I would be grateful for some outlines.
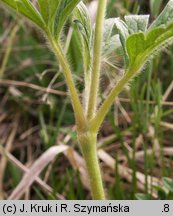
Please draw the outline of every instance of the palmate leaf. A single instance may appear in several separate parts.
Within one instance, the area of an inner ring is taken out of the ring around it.
[[[81,0],[37,0],[39,7],[40,12],[36,9],[30,0],[0,0],[0,2],[1,2],[18,12],[18,13],[23,15],[33,22],[46,31],[49,30],[49,34],[50,32],[54,38],[59,39],[60,34],[63,27],[69,16],[70,16],[74,9]]]
[[[74,9],[80,1],[81,0],[38,0],[39,8],[40,8],[40,12],[43,18],[47,25],[47,27],[49,31],[52,35],[54,37],[57,39],[59,39],[61,31],[65,23],[70,15],[73,11]]]
[[[36,24],[41,28],[43,29],[45,28],[45,24],[44,21],[38,11],[30,1],[31,0],[0,0],[0,2],[1,2],[9,7],[14,10],[18,12],[18,13],[23,15]]]
[[[149,15],[127,15],[129,16],[125,16],[125,22],[119,18],[115,18],[115,25],[118,31],[119,35],[119,36],[123,50],[124,56],[125,66],[127,67],[129,64],[129,58],[126,43],[128,37],[132,34],[139,32],[145,32],[148,26],[149,19]]]
[[[60,0],[38,0],[38,4],[40,9],[40,12],[47,25],[51,28],[54,26],[55,17],[60,3],[62,1]]]
[[[81,0],[60,0],[60,2],[58,10],[56,16],[55,25],[55,29],[54,33],[56,38],[59,39],[61,31],[63,27],[69,16],[70,16],[74,9]]]
[[[166,27],[159,27],[152,30],[145,34],[141,32],[141,33],[134,34],[130,36],[127,40],[126,44],[127,50],[129,57],[130,63],[129,67],[136,67],[136,68],[141,66],[143,65],[140,65],[145,63],[152,58],[152,56],[156,54],[165,47],[166,47],[171,43],[173,42],[173,24],[171,24]]]
[[[134,72],[136,70],[140,70],[146,62],[152,58],[153,56],[173,42],[173,18],[173,6],[173,0],[171,0],[165,8],[161,14],[145,33],[141,32],[133,34],[127,38],[126,43],[126,47],[128,54],[129,60],[129,64],[128,68],[133,68]],[[166,21],[169,20],[169,22]]]
[[[40,14],[41,14],[43,18],[47,25],[49,19],[50,13],[50,7],[49,9],[50,4],[50,0],[38,0],[39,10],[40,8]]]
[[[136,33],[141,31],[144,32],[146,31],[148,26],[149,20],[149,15],[127,15],[129,16],[125,16],[125,20],[128,27],[129,33],[131,34]]]

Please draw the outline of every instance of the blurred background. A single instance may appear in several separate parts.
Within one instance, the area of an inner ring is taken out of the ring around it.
[[[0,199],[7,199],[22,179],[23,174],[30,170],[30,179],[25,180],[20,197],[14,195],[13,198],[34,199],[91,199],[84,163],[77,143],[74,125],[74,118],[64,78],[53,54],[49,49],[45,40],[41,33],[34,28],[32,24],[0,6],[0,140]],[[173,174],[172,170],[173,164],[173,63],[173,49],[171,45],[152,61],[147,68],[129,84],[116,100],[105,121],[99,135],[99,156],[108,199],[173,199]],[[151,14],[150,22],[155,19],[168,1],[162,0],[108,0],[107,17],[122,17],[129,14]],[[64,39],[68,58],[74,73],[73,74],[78,89],[82,92],[83,88],[82,56],[75,35],[69,32],[73,25],[70,21],[64,31]],[[111,80],[116,78],[122,70],[122,56],[112,52],[110,57],[112,64],[103,58],[103,69],[101,81],[101,87],[106,90]],[[37,179],[32,178],[34,164],[51,146],[66,146],[70,148],[63,150],[61,154],[46,154],[45,157],[54,159],[48,164],[42,166],[42,160],[35,171],[43,170]],[[86,1],[93,24],[97,6],[97,1]],[[104,69],[110,73],[104,74]]]

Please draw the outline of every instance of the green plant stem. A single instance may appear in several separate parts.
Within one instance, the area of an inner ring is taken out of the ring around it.
[[[105,199],[104,191],[99,164],[97,156],[97,149],[96,147],[97,133],[94,133],[88,132],[88,122],[85,118],[83,109],[72,78],[71,72],[69,68],[68,63],[62,51],[60,46],[50,37],[50,43],[53,50],[63,70],[70,93],[73,106],[76,119],[78,137],[79,141],[86,164],[87,169],[90,182],[91,190],[93,198],[97,200],[101,200]]]
[[[73,107],[75,115],[76,123],[78,131],[85,131],[87,126],[87,123],[82,106],[74,83],[69,65],[59,44],[53,39],[50,36],[49,38],[51,47],[55,54],[63,70],[63,71],[66,81],[70,94]]]
[[[78,139],[81,146],[83,155],[86,162],[86,166],[90,183],[91,190],[93,199],[96,200],[103,200],[105,199],[105,195],[103,186],[101,174],[100,170],[99,163],[97,155],[97,148],[96,144],[97,136],[95,133],[89,132],[87,132],[83,134],[78,133]]]
[[[121,92],[123,88],[133,76],[135,72],[132,70],[128,70],[122,78],[112,90],[101,106],[96,115],[91,121],[90,124],[90,129],[93,131],[98,131],[98,130],[104,119],[109,110],[115,99],[117,95]]]
[[[99,84],[101,60],[102,40],[103,34],[104,20],[107,2],[107,0],[99,0],[98,3],[98,7],[96,19],[95,36],[94,42],[93,57],[93,61],[91,79],[91,83],[89,95],[89,99],[87,109],[87,115],[88,119],[92,119],[95,114],[95,113],[97,106],[97,97],[99,88]]]

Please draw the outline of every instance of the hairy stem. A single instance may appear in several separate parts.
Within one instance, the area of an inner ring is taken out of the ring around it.
[[[99,164],[97,154],[96,140],[97,140],[96,136],[97,136],[95,133],[87,132],[83,134],[80,134],[79,132],[78,136],[79,142],[81,146],[83,155],[86,163],[87,170],[90,183],[91,190],[93,199],[96,200],[104,200],[105,198],[104,190],[102,180]]]
[[[121,92],[123,88],[133,76],[134,74],[134,72],[130,70],[131,71],[127,71],[120,81],[117,84],[112,90],[101,106],[96,115],[91,121],[90,124],[91,125],[90,129],[97,132],[105,117],[114,101],[117,95]]]
[[[87,115],[88,119],[92,119],[95,113],[97,105],[97,98],[99,87],[100,70],[101,60],[101,52],[102,42],[103,32],[104,20],[107,2],[107,0],[99,0],[97,14],[96,20],[95,35],[94,43],[93,56],[93,61],[91,79],[91,83],[89,95],[89,99],[87,109]]]
[[[66,81],[70,94],[73,107],[76,121],[77,127],[79,131],[87,130],[86,129],[87,125],[83,110],[82,105],[79,98],[72,76],[71,69],[70,71],[69,65],[62,50],[60,46],[55,40],[50,37],[49,38],[51,47],[55,54],[63,70],[63,71]]]

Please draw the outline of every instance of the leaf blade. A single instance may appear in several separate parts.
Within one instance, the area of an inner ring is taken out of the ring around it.
[[[136,33],[141,31],[144,32],[146,31],[148,26],[149,20],[149,15],[127,15],[129,16],[125,16],[125,20],[129,30],[130,34]]]
[[[2,2],[3,3],[12,9],[16,11],[20,14],[25,16],[27,18],[36,24],[41,28],[44,29],[45,25],[45,24],[37,9],[34,6],[29,0],[1,0]]]
[[[173,40],[173,23],[165,27],[158,27],[150,31],[146,34],[142,33],[137,33],[130,36],[127,40],[126,45],[130,63],[129,62],[129,67],[131,68],[133,67],[138,68],[142,66],[156,54],[169,45]]]
[[[170,0],[167,4],[166,6],[157,18],[151,25],[149,29],[150,30],[162,25],[168,25],[173,19],[173,0]]]
[[[57,13],[56,19],[55,23],[56,21],[57,24],[55,28],[55,35],[57,39],[59,39],[61,31],[65,23],[70,15],[77,5],[81,0],[63,0],[63,1],[61,0],[60,4],[59,5],[59,9]]]
[[[83,49],[83,57],[85,72],[89,72],[89,71],[91,64],[91,48],[92,32],[91,21],[89,16],[88,11],[86,7],[82,1],[81,3],[79,3],[74,11],[73,18],[78,30],[79,35],[80,35],[82,45],[81,43],[81,45]]]
[[[115,21],[115,25],[118,31],[120,40],[121,42],[124,54],[124,59],[126,67],[129,63],[128,55],[126,47],[126,40],[128,37],[129,36],[128,27],[125,22],[120,19],[121,18],[116,18]]]

